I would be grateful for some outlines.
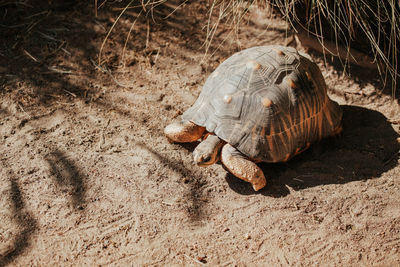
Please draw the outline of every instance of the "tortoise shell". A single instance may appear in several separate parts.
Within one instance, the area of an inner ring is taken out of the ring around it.
[[[215,133],[218,137],[235,147],[243,154],[256,161],[274,162],[285,161],[295,155],[315,141],[334,134],[341,125],[342,112],[338,104],[330,99],[327,95],[327,87],[319,67],[314,63],[308,55],[300,52],[293,48],[280,46],[261,46],[247,49],[233,55],[225,61],[208,77],[198,98],[192,106],[181,117],[203,127],[209,132]]]

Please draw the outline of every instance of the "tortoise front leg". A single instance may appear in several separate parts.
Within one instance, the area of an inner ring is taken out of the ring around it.
[[[180,122],[175,122],[170,124],[165,127],[164,132],[164,133],[170,141],[175,142],[183,143],[188,142],[193,142],[201,138],[205,130],[205,128],[197,125],[189,121],[178,121]]]
[[[262,171],[254,162],[250,160],[235,148],[228,144],[225,144],[221,152],[221,160],[225,167],[234,175],[239,178],[252,184],[254,190],[257,191],[266,186],[266,179]]]
[[[225,142],[218,137],[218,136],[211,134],[207,134],[203,139],[203,141],[197,146],[193,152],[193,158],[196,164],[200,166],[206,166],[214,164],[215,162],[219,160],[220,151]]]

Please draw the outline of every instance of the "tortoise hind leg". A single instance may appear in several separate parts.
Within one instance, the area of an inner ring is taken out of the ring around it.
[[[189,121],[180,121],[178,122],[174,122],[166,126],[164,130],[164,133],[170,141],[175,142],[185,143],[186,142],[193,142],[201,138],[205,130],[205,128],[197,125]]]
[[[252,184],[254,190],[257,191],[266,186],[266,179],[262,171],[256,164],[241,153],[235,148],[228,144],[227,144],[222,148],[221,155],[221,160],[225,167],[234,175],[239,178]]]

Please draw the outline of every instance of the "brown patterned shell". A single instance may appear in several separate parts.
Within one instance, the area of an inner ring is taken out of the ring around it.
[[[198,125],[206,127],[208,132],[212,132],[250,158],[254,160],[273,162],[285,161],[313,142],[333,134],[341,124],[342,112],[338,104],[327,97],[326,85],[320,70],[308,55],[299,52],[293,48],[278,46],[262,46],[247,49],[235,54],[222,63],[208,78],[196,102],[182,115],[182,119],[191,121]]]

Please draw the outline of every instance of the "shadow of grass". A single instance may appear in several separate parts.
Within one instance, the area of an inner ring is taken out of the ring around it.
[[[73,207],[82,211],[85,198],[86,187],[83,179],[84,175],[79,171],[79,169],[72,160],[68,159],[64,153],[60,151],[56,150],[49,154],[45,158],[56,181],[59,186],[66,189],[70,192],[72,200]]]
[[[206,203],[201,200],[204,193],[202,189],[206,183],[206,177],[200,174],[197,174],[191,170],[184,167],[183,163],[174,161],[163,155],[162,155],[146,145],[142,143],[137,143],[137,145],[145,149],[157,158],[160,162],[164,164],[170,169],[175,172],[179,173],[183,178],[183,182],[189,186],[189,191],[183,196],[187,205],[187,211],[192,222],[201,221],[206,215],[205,211],[205,207]]]
[[[100,90],[90,82],[97,79],[109,83],[113,80],[105,70],[114,70],[121,64],[122,56],[121,51],[126,43],[126,51],[131,51],[134,57],[140,55],[152,61],[156,48],[165,47],[165,43],[173,43],[181,40],[191,40],[182,43],[186,48],[198,51],[202,44],[201,39],[202,31],[192,17],[187,15],[179,9],[173,14],[174,9],[170,6],[160,5],[150,13],[142,14],[142,7],[130,8],[122,17],[111,34],[102,51],[102,61],[99,67],[97,60],[102,42],[113,24],[113,20],[118,16],[121,9],[127,5],[127,1],[112,3],[110,7],[101,9],[95,18],[93,5],[87,3],[75,1],[69,1],[65,3],[48,1],[29,0],[22,4],[10,4],[4,6],[4,14],[0,14],[0,36],[5,37],[0,39],[0,60],[4,63],[0,71],[13,79],[6,78],[4,94],[15,94],[14,98],[21,107],[29,106],[33,103],[44,106],[62,100],[69,102],[75,98],[91,101],[93,97]],[[127,39],[131,24],[138,19],[128,41]],[[137,63],[138,58],[129,58],[133,65]],[[167,1],[173,4],[179,6],[180,1]],[[157,32],[157,38],[152,39],[153,32]],[[18,84],[19,90],[15,90],[14,82]],[[169,18],[165,17],[173,13]],[[184,49],[180,51],[184,54]]]
[[[84,77],[90,77],[94,75],[93,67],[88,59],[96,57],[96,48],[93,42],[95,34],[89,27],[90,19],[86,16],[80,16],[80,24],[77,20],[79,11],[84,5],[73,1],[57,2],[31,0],[24,3],[4,6],[4,11],[0,19],[0,35],[4,37],[0,42],[0,60],[4,63],[2,72],[13,78],[8,83],[12,86],[5,86],[4,93],[12,95],[21,107],[29,106],[33,104],[44,105],[62,99],[68,99],[72,96],[83,97],[87,95],[90,88],[78,85],[71,77],[81,76],[77,80],[85,80]],[[63,58],[73,61],[78,54],[81,58],[79,65],[66,63]],[[16,82],[20,90],[15,90],[16,86],[12,85]]]
[[[286,163],[269,164],[261,162],[260,166],[266,175],[267,179],[267,187],[258,192],[265,195],[276,197],[284,196],[290,193],[287,187],[288,185],[295,190],[300,190],[321,185],[334,184],[343,184],[351,182],[377,178],[385,172],[397,166],[397,161],[399,157],[400,143],[396,140],[399,136],[394,130],[384,115],[379,112],[361,107],[342,105],[344,113],[343,118],[343,126],[344,130],[341,136],[324,139],[320,142],[315,144],[308,150]],[[250,185],[238,179],[229,173],[226,178],[231,189],[240,194],[255,194]]]
[[[15,236],[11,246],[4,254],[0,255],[0,267],[6,266],[11,263],[30,245],[30,240],[32,235],[38,227],[36,221],[30,213],[30,212],[26,210],[25,204],[23,199],[23,195],[16,179],[10,168],[8,168],[10,175],[9,180],[11,185],[10,196],[11,206],[13,211],[15,223],[23,229],[17,234]],[[5,168],[6,166],[3,164]]]

